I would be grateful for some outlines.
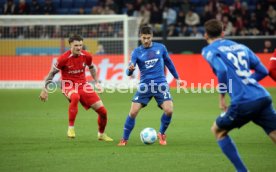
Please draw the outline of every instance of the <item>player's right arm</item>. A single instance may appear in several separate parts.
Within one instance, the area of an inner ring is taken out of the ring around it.
[[[135,69],[136,62],[137,58],[135,50],[134,50],[131,55],[131,63],[130,61],[127,71],[126,69],[126,74],[129,76],[131,76],[133,73]]]
[[[228,69],[227,67],[217,54],[215,51],[211,51],[207,49],[203,49],[203,50],[202,54],[213,70],[214,74],[217,76],[219,84],[223,84],[227,86],[227,73]],[[225,96],[227,92],[227,88],[219,87],[219,108],[224,112],[226,112],[228,107],[225,100]]]
[[[53,78],[54,78],[55,74],[59,72],[59,71],[54,65],[48,74],[46,78],[44,83],[45,83],[43,88],[40,94],[40,100],[44,102],[47,101],[48,97],[48,92],[47,87],[48,89],[48,84],[50,84],[51,83]]]
[[[220,55],[214,50],[212,51],[208,49],[207,50],[203,50],[202,56],[203,54],[203,56],[207,61],[213,70],[214,74],[217,76],[219,84],[222,84],[227,85],[228,81],[226,80],[228,79],[227,74],[228,69],[226,65],[224,63],[220,57]],[[222,89],[220,86],[219,89],[220,94],[225,94],[227,91],[228,90]]]
[[[254,73],[250,76],[253,78],[257,81],[260,81],[261,80],[268,75],[268,71],[265,66],[261,63],[260,59],[248,48],[249,61],[249,65],[250,69],[253,69],[254,71]]]
[[[275,82],[276,80],[276,50],[275,48],[273,55],[270,59],[269,70],[269,75]]]

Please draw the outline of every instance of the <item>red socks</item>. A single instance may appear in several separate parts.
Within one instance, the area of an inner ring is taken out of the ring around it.
[[[80,98],[79,94],[75,93],[73,93],[70,98],[69,113],[69,126],[74,126],[75,119],[78,111],[78,103],[80,99]],[[98,127],[99,133],[104,133],[105,128],[107,123],[107,111],[104,106],[101,107],[96,110],[96,111],[98,115]]]
[[[101,107],[95,111],[98,113],[98,127],[99,133],[104,133],[105,128],[107,123],[107,111],[104,106]]]
[[[75,93],[73,93],[70,97],[69,113],[69,126],[74,126],[75,119],[78,111],[78,103],[80,98],[79,94]]]

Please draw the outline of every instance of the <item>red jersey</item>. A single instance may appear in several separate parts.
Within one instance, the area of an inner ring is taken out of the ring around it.
[[[275,48],[273,56],[270,58],[269,73],[270,77],[275,81],[276,81],[276,50]]]
[[[61,71],[62,80],[69,80],[74,82],[75,83],[86,83],[85,71],[85,67],[87,66],[91,66],[92,64],[92,56],[87,52],[83,50],[81,50],[81,54],[76,56],[77,55],[74,56],[71,52],[71,50],[68,50],[58,58],[56,63],[54,66]]]

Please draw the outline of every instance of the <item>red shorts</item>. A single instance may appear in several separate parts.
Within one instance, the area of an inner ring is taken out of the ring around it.
[[[89,83],[79,84],[80,83],[68,84],[66,82],[62,88],[62,92],[69,100],[72,93],[78,93],[80,97],[80,102],[82,105],[86,110],[90,108],[93,104],[101,100],[97,93],[95,92],[93,88]]]

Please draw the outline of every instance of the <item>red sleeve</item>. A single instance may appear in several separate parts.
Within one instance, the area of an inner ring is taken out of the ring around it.
[[[54,67],[60,70],[65,66],[65,58],[62,54],[57,60],[55,64],[54,63]]]
[[[86,59],[85,57],[85,62],[87,66],[91,66],[92,64],[92,58],[91,54],[85,51],[81,51],[85,54]]]
[[[269,72],[270,77],[275,81],[276,81],[276,48],[273,55],[270,59]]]

